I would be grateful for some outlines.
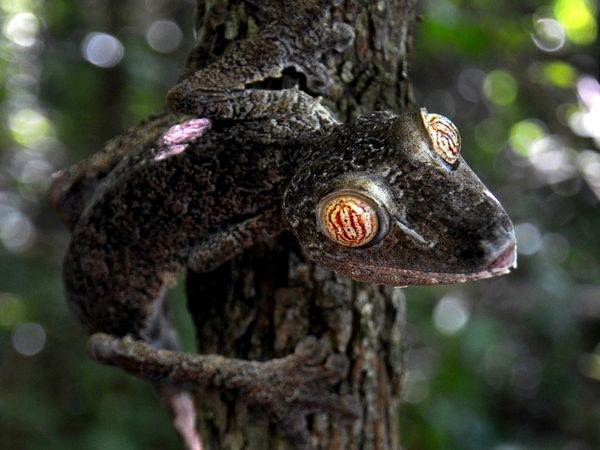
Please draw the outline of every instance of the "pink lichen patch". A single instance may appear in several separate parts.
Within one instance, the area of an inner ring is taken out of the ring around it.
[[[159,161],[179,154],[186,150],[189,144],[179,144],[175,145],[160,147],[157,153],[154,158],[155,161]]]
[[[189,120],[173,126],[159,138],[158,143],[159,148],[154,159],[161,160],[181,153],[186,150],[190,143],[203,135],[211,126],[210,120],[205,118],[198,118]]]
[[[199,118],[195,119],[192,119],[173,126],[166,132],[163,135],[159,140],[159,144],[160,146],[186,143],[198,138],[203,135],[206,130],[210,128],[211,124],[210,120],[206,118]]]

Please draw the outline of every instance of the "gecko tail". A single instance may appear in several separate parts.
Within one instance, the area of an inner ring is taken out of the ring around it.
[[[160,384],[158,388],[159,395],[171,413],[173,420],[173,424],[183,441],[186,450],[203,450],[201,439],[196,427],[197,415],[195,405],[190,394],[181,387],[164,384]]]
[[[174,427],[182,438],[185,450],[203,450],[201,438],[197,430],[197,411],[192,396],[183,386],[166,383],[158,383],[157,388],[159,396],[168,409],[172,417]],[[143,340],[157,349],[180,351],[181,347],[176,330],[172,322],[166,291],[167,286],[163,286],[163,291],[153,305],[155,309],[148,322],[143,334]]]

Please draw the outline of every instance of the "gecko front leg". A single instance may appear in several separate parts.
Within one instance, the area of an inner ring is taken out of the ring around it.
[[[289,439],[298,449],[312,449],[305,420],[308,414],[326,411],[343,419],[354,420],[360,416],[360,409],[357,400],[350,396],[341,396],[331,393],[331,388],[339,383],[346,375],[349,369],[347,356],[329,353],[326,344],[313,337],[307,337],[297,345],[294,353],[285,357],[262,362],[227,358],[217,355],[196,355],[158,349],[128,337],[119,338],[100,333],[91,336],[88,342],[89,353],[97,360],[106,364],[119,366],[139,377],[152,381],[179,386],[189,384],[237,391],[247,403],[265,408],[274,416]]]
[[[187,268],[197,272],[208,272],[214,270],[224,262],[233,258],[252,246],[258,241],[257,237],[263,240],[273,237],[280,233],[286,226],[284,218],[279,209],[274,207],[254,217],[248,219],[238,224],[234,227],[226,227],[222,230],[213,234],[201,244],[194,247],[191,251],[187,261]]]
[[[250,89],[214,92],[200,90],[190,91],[170,90],[168,100],[172,109],[189,114],[220,119],[232,119],[255,120],[277,119],[289,123],[294,129],[295,133],[312,131],[318,129],[330,127],[338,123],[329,110],[322,105],[319,98],[314,98],[295,87],[279,90],[264,90]]]

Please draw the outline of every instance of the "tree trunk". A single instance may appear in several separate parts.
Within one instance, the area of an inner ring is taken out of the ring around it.
[[[352,423],[342,422],[334,416],[317,414],[309,418],[308,425],[317,448],[338,449],[400,449],[398,410],[404,371],[403,356],[404,298],[402,290],[354,282],[319,267],[305,258],[290,233],[285,233],[277,239],[257,247],[208,274],[189,273],[187,281],[188,305],[196,326],[198,352],[262,361],[290,354],[301,339],[309,335],[324,339],[334,351],[347,355],[351,364],[348,376],[336,387],[339,394],[353,394],[360,399],[362,418]],[[342,122],[368,111],[385,109],[399,112],[410,106],[412,97],[407,68],[411,50],[415,0],[330,0],[330,22],[343,21],[354,27],[356,37],[353,46],[345,52],[325,55],[324,62],[335,76],[335,82],[323,99]],[[282,430],[260,411],[237,400],[235,394],[199,389],[197,393],[200,432],[206,449],[277,449],[290,448]],[[251,36],[257,29],[243,0],[198,0],[198,44],[189,61],[188,72],[204,65],[221,54],[232,41]]]

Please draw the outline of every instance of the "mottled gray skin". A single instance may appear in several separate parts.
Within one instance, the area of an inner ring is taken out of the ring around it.
[[[64,279],[68,300],[91,333],[100,331],[121,336],[129,334],[143,338],[148,319],[155,313],[155,302],[166,286],[172,285],[176,275],[183,267],[191,265],[197,270],[209,270],[258,240],[274,235],[283,228],[281,200],[292,170],[297,143],[284,147],[276,143],[268,146],[252,144],[252,135],[240,125],[224,129],[212,128],[181,153],[156,161],[157,155],[165,148],[152,141],[124,158],[101,184],[74,228],[71,243],[64,262]]]
[[[276,178],[290,175],[294,163],[299,157],[299,140],[308,139],[338,123],[319,101],[297,88],[271,90],[259,87],[280,78],[284,69],[292,67],[304,75],[310,88],[322,92],[332,81],[320,59],[324,52],[343,49],[352,43],[353,31],[347,24],[337,23],[331,28],[323,26],[325,3],[319,0],[247,2],[254,7],[259,29],[257,37],[236,42],[214,63],[188,76],[170,90],[167,100],[176,115],[158,114],[130,130],[88,161],[61,172],[56,179],[50,193],[52,203],[67,225],[74,227],[72,243],[65,260],[64,278],[70,303],[91,332],[102,331],[118,335],[131,334],[139,337],[154,335],[160,308],[157,301],[176,274],[186,265],[197,271],[210,270],[252,244],[271,235],[283,228],[280,200],[287,181]],[[205,138],[185,152],[188,156],[176,156],[166,161],[153,161],[157,146],[157,129],[186,119],[181,113],[210,118],[215,125]],[[279,184],[273,187],[263,173],[273,173]],[[262,210],[271,207],[270,217]],[[148,206],[132,209],[131,204]],[[145,148],[136,150],[145,141]]]
[[[499,203],[461,158],[451,166],[435,152],[420,114],[416,112],[397,115],[385,111],[366,115],[346,125],[339,125],[318,141],[319,151],[307,152],[286,192],[285,207],[287,218],[298,239],[309,256],[323,266],[357,280],[396,286],[423,284],[446,284],[489,277],[505,273],[514,262],[514,232],[509,218]],[[367,194],[380,205],[380,214],[387,218],[389,230],[380,241],[362,248],[344,247],[325,237],[320,230],[315,216],[318,202],[326,195],[339,190],[353,190]]]
[[[434,151],[419,113],[396,114],[381,112],[366,115],[348,124],[336,126],[329,133],[319,132],[265,145],[256,143],[254,132],[244,125],[208,130],[181,153],[156,161],[156,155],[164,149],[153,141],[123,159],[100,186],[76,226],[65,261],[65,283],[69,300],[90,331],[143,337],[148,320],[155,311],[155,300],[183,267],[191,266],[197,271],[208,271],[255,243],[291,227],[308,255],[325,267],[355,279],[389,285],[452,283],[506,273],[513,261],[495,268],[494,262],[515,243],[512,226],[506,213],[462,159],[452,168]],[[389,231],[379,242],[364,248],[343,247],[325,236],[318,228],[316,206],[321,198],[334,191],[347,189],[367,193],[381,205],[382,214],[389,214]],[[284,219],[283,202],[284,194],[287,223]]]
[[[257,9],[253,15],[260,26],[257,37],[236,42],[214,63],[195,72],[189,73],[169,91],[167,100],[173,112],[165,111],[154,114],[107,143],[105,147],[90,158],[55,174],[49,195],[50,201],[60,217],[72,229],[101,180],[112,170],[123,157],[148,141],[157,139],[166,128],[186,119],[186,114],[218,120],[251,120],[255,122],[251,127],[257,130],[253,139],[261,139],[266,143],[276,140],[287,139],[302,132],[311,132],[337,123],[329,111],[322,107],[319,98],[312,97],[299,89],[297,85],[284,89],[274,89],[269,85],[280,80],[285,69],[293,68],[306,77],[306,85],[315,93],[324,93],[333,80],[320,59],[323,54],[333,50],[342,51],[351,44],[354,36],[352,28],[343,23],[335,23],[332,29],[323,24],[326,2],[319,0],[263,0],[248,2],[248,6]]]
[[[152,115],[126,130],[120,135],[107,142],[104,148],[94,154],[89,158],[53,174],[52,184],[49,191],[49,200],[56,212],[64,223],[72,230],[102,179],[106,177],[122,159],[126,155],[150,140],[156,140],[167,128],[183,121],[188,117],[182,114],[174,114],[165,110]]]

